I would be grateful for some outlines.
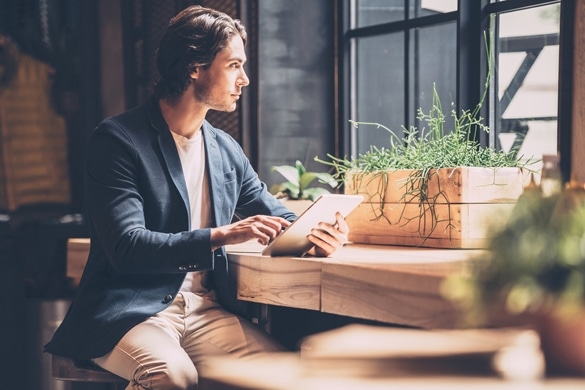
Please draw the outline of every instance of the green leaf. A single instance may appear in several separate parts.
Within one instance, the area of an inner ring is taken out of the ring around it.
[[[303,191],[307,188],[309,187],[310,183],[311,183],[316,179],[318,175],[316,173],[312,172],[305,172],[300,178],[300,190]]]
[[[316,173],[317,178],[321,183],[329,185],[332,188],[336,188],[338,184],[338,182],[331,174],[327,173]]]
[[[304,191],[303,196],[304,199],[309,199],[313,201],[314,201],[318,198],[323,194],[327,194],[330,192],[323,188],[309,188]]]
[[[286,190],[286,186],[285,188],[284,184],[275,184],[271,186],[270,185],[269,192],[273,195],[275,195],[279,193],[280,192],[285,192]]]
[[[290,182],[285,182],[287,183],[283,183],[283,185],[286,189],[285,192],[287,192],[289,196],[289,198],[293,199],[297,199],[300,197],[301,193],[299,186],[295,184]]]
[[[280,166],[273,166],[272,170],[277,172],[283,176],[287,181],[293,183],[298,186],[300,185],[300,176],[297,168],[287,165],[284,165]]]
[[[295,165],[298,173],[298,177],[302,177],[306,172],[306,170],[304,166],[301,161],[297,160],[296,159]]]
[[[278,166],[273,166],[272,170],[277,172],[283,176],[287,181],[279,185],[280,192],[286,192],[290,199],[309,199],[313,200],[324,193],[330,193],[326,189],[317,187],[317,189],[312,189],[306,194],[308,188],[316,178],[323,184],[326,184],[333,188],[336,188],[338,184],[338,180],[328,173],[324,172],[308,172],[300,160],[296,160],[295,166],[286,165]],[[272,186],[273,189],[278,187]]]

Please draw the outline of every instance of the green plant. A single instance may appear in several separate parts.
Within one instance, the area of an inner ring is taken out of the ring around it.
[[[442,286],[443,295],[455,303],[462,310],[464,323],[473,325],[484,324],[494,308],[504,308],[503,312],[515,316],[540,314],[553,311],[562,315],[569,315],[582,308],[585,301],[585,190],[581,189],[570,189],[552,196],[544,196],[540,188],[529,188],[519,199],[506,225],[492,234],[486,253],[473,261],[475,265],[467,275],[458,275],[447,278]]]
[[[390,148],[379,148],[373,145],[368,152],[355,156],[341,158],[327,153],[328,161],[315,157],[316,161],[331,166],[334,171],[333,175],[340,183],[344,183],[349,172],[381,173],[388,170],[405,169],[416,170],[408,187],[424,189],[431,170],[460,167],[486,167],[490,168],[509,167],[526,167],[537,161],[530,159],[526,160],[521,156],[517,156],[517,149],[506,152],[483,147],[477,140],[480,132],[489,132],[489,127],[485,124],[480,112],[486,97],[492,73],[493,51],[489,44],[494,39],[488,39],[487,34],[484,38],[487,59],[487,73],[482,96],[474,109],[465,109],[458,113],[451,107],[450,114],[453,119],[453,129],[446,129],[446,116],[435,85],[433,84],[432,104],[429,112],[424,112],[421,107],[417,111],[417,120],[428,128],[419,129],[415,127],[403,128],[404,137],[399,137],[389,128],[379,123],[348,120],[356,129],[361,125],[383,129],[390,134]],[[414,194],[424,200],[424,193]]]
[[[441,187],[435,196],[430,197],[427,191],[434,174],[438,176],[439,170],[447,168],[455,172],[455,168],[466,167],[493,168],[494,172],[494,185],[498,185],[496,178],[496,168],[510,168],[526,169],[538,160],[517,155],[517,150],[504,151],[481,146],[478,140],[480,132],[489,132],[489,128],[480,115],[481,110],[489,89],[493,63],[491,41],[486,35],[484,39],[487,58],[487,74],[482,95],[475,108],[462,110],[458,113],[452,106],[448,114],[444,110],[434,83],[430,111],[417,110],[417,118],[422,127],[402,127],[404,136],[400,137],[386,126],[374,122],[348,121],[356,128],[363,126],[372,126],[387,131],[390,135],[390,148],[380,148],[373,144],[368,152],[350,157],[338,157],[327,153],[328,161],[315,156],[315,160],[329,166],[333,171],[332,176],[342,184],[347,184],[347,180],[351,179],[353,188],[362,188],[379,179],[380,185],[376,194],[372,194],[372,198],[382,199],[374,213],[376,219],[390,220],[385,214],[384,194],[389,172],[404,169],[412,171],[406,180],[402,182],[404,193],[401,200],[405,205],[397,223],[407,224],[414,219],[418,220],[419,235],[425,240],[434,232],[442,217],[436,211],[435,204],[443,202],[450,205],[448,197]],[[404,218],[407,203],[417,203],[419,207],[419,215],[415,218]],[[447,223],[450,235],[453,227],[451,223],[451,208],[448,207]],[[446,118],[449,114],[452,118],[453,127],[448,130]]]
[[[316,178],[321,183],[336,189],[338,183],[329,173],[323,172],[308,172],[301,161],[297,160],[294,166],[289,165],[273,166],[272,170],[282,175],[288,181],[271,186],[270,192],[277,197],[286,197],[293,200],[302,199],[315,200],[321,195],[330,192],[325,188],[316,186],[310,187]]]
[[[413,171],[403,183],[405,191],[401,200],[404,204],[418,202],[420,212],[418,221],[431,220],[430,229],[425,229],[426,223],[420,223],[419,230],[420,237],[426,238],[431,235],[440,221],[434,207],[439,200],[449,203],[448,197],[441,191],[432,198],[427,193],[428,184],[440,169],[463,167],[481,167],[494,169],[494,185],[499,185],[495,180],[495,169],[505,167],[526,168],[537,160],[519,158],[514,150],[507,152],[482,147],[477,140],[478,131],[489,132],[489,128],[484,123],[479,114],[483,100],[472,110],[464,110],[458,114],[454,109],[450,110],[454,125],[450,132],[446,130],[446,118],[435,86],[433,92],[432,107],[428,113],[419,108],[417,118],[428,127],[420,130],[415,127],[408,129],[404,128],[404,137],[400,138],[390,129],[378,123],[350,121],[357,129],[361,125],[368,125],[383,129],[389,133],[391,148],[379,148],[373,145],[368,152],[349,158],[338,158],[328,153],[329,161],[315,157],[316,161],[327,165],[333,168],[333,177],[345,185],[350,177],[355,188],[365,187],[369,182],[363,182],[364,178],[369,181],[377,177],[382,177],[381,183],[387,182],[388,171],[404,169]],[[384,215],[384,202],[374,212],[376,219],[384,218],[389,221],[388,217]],[[380,188],[373,197],[381,197],[385,188]],[[412,220],[400,217],[399,223],[406,224]]]
[[[404,137],[400,138],[391,129],[378,123],[349,121],[356,129],[361,125],[368,125],[383,129],[390,134],[391,148],[379,148],[375,146],[371,146],[368,152],[349,158],[341,158],[328,154],[330,161],[321,160],[317,155],[314,160],[334,168],[334,178],[343,183],[348,173],[356,171],[370,173],[399,169],[411,169],[418,170],[422,174],[416,174],[416,180],[424,180],[429,170],[434,169],[461,167],[525,167],[534,161],[530,160],[526,161],[521,157],[516,156],[515,151],[506,152],[482,147],[477,140],[478,131],[490,132],[488,126],[484,124],[479,112],[482,102],[478,104],[474,110],[463,110],[459,115],[452,108],[451,115],[455,124],[451,131],[445,131],[445,115],[435,86],[433,92],[432,108],[426,114],[419,107],[417,117],[420,122],[428,124],[428,132],[424,127],[420,130],[414,126],[409,129],[403,128]]]

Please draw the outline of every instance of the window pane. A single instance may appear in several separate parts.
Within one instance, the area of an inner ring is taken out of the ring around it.
[[[353,118],[349,118],[357,121],[376,122],[385,125],[401,136],[401,126],[404,122],[404,90],[405,86],[404,75],[404,35],[399,33],[380,36],[356,39],[355,44],[355,63],[353,84],[355,93],[352,100],[353,107],[352,112]],[[355,141],[352,145],[352,154],[363,153],[369,150],[371,144],[380,147],[390,147],[390,138],[387,132],[372,126],[362,126],[358,129],[352,129]]]
[[[421,15],[416,16],[420,16],[437,13],[445,13],[455,11],[458,9],[457,0],[410,0],[410,1],[420,5]],[[414,8],[417,9],[417,7]]]
[[[355,7],[356,23],[356,28],[379,24],[402,20],[405,19],[404,0],[354,0],[353,6]]]
[[[410,104],[410,117],[409,124],[415,125],[422,131],[423,124],[415,122],[416,111],[419,107],[427,114],[432,107],[433,89],[437,90],[445,115],[446,124],[445,129],[447,133],[452,127],[451,104],[456,102],[456,91],[457,83],[456,78],[457,54],[456,41],[457,27],[455,22],[451,23],[418,29],[414,31],[410,40],[411,44],[410,50],[411,56],[409,87],[411,99]]]
[[[497,19],[499,30],[497,45],[498,54],[497,75],[497,95],[500,103],[496,107],[496,128],[498,132],[498,139],[501,149],[508,150],[513,146],[519,149],[519,156],[540,158],[545,154],[557,154],[557,120],[559,47],[558,43],[560,4],[549,5],[500,14]]]
[[[355,18],[352,28],[357,28],[399,21],[404,20],[407,16],[405,12],[405,0],[353,0],[352,5],[354,10]],[[438,13],[446,13],[458,10],[457,0],[409,0],[409,18],[413,18],[430,15]]]

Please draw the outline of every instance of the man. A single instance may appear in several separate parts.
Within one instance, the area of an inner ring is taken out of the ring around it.
[[[195,389],[198,379],[197,368],[207,356],[227,353],[242,357],[283,349],[280,345],[241,316],[223,246],[254,240],[266,245],[296,217],[268,192],[235,140],[204,120],[208,110],[233,111],[244,87],[250,83],[244,70],[246,31],[240,22],[214,10],[193,6],[184,10],[171,20],[158,49],[157,60],[160,76],[153,97],[141,106],[115,117],[104,120],[92,133],[87,155],[85,185],[91,244],[88,260],[76,297],[65,319],[46,348],[47,352],[77,359],[93,360],[96,364],[129,380],[128,389]],[[308,237],[314,244],[311,255],[329,256],[346,241],[348,228],[339,214],[335,225],[322,224]]]

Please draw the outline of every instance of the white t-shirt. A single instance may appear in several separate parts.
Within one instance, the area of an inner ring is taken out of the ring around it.
[[[191,220],[190,230],[210,227],[211,222],[210,198],[205,155],[205,148],[203,140],[202,131],[200,130],[190,139],[186,138],[171,131],[173,137],[178,151],[188,192]],[[202,294],[209,292],[205,287],[208,272],[202,271],[187,273],[186,277],[179,291],[191,292]]]

